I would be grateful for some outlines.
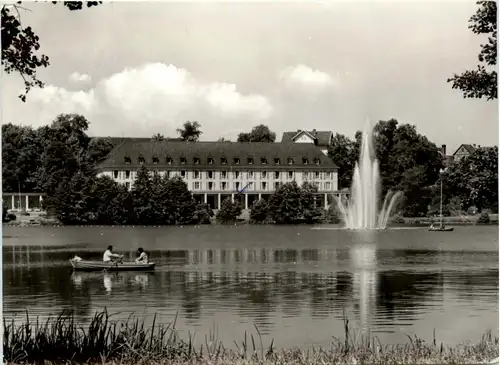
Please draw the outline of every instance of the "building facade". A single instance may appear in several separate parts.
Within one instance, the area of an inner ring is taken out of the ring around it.
[[[264,143],[242,142],[190,142],[168,141],[145,141],[130,139],[119,144],[99,166],[99,175],[107,176],[131,189],[139,168],[144,165],[151,171],[156,171],[161,176],[173,177],[178,175],[184,180],[198,202],[208,203],[213,209],[219,209],[222,200],[228,197],[239,200],[244,209],[249,209],[255,200],[267,198],[283,184],[294,181],[300,186],[305,182],[313,183],[318,189],[318,203],[326,208],[335,197],[340,198],[341,193],[338,189],[338,167],[313,143]]]

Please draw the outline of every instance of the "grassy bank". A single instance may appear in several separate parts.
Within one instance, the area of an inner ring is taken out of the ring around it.
[[[381,344],[377,338],[361,337],[352,331],[348,319],[344,321],[344,339],[333,339],[330,348],[303,350],[299,349],[277,350],[272,343],[264,344],[256,327],[256,336],[244,334],[242,341],[236,342],[232,349],[228,349],[212,335],[205,338],[204,344],[195,348],[192,336],[182,340],[175,329],[175,322],[171,325],[157,325],[154,321],[151,327],[146,328],[142,321],[130,319],[124,322],[114,322],[113,317],[105,311],[96,314],[86,328],[82,328],[76,323],[72,314],[65,313],[41,323],[37,320],[31,321],[28,316],[22,325],[4,321],[4,362],[12,364],[30,363],[60,364],[64,363],[109,364],[176,364],[223,365],[235,364],[239,365],[304,364],[331,364],[362,363],[379,364],[444,363],[448,364],[475,363],[484,363],[498,357],[498,338],[488,332],[474,343],[467,343],[458,346],[450,347],[436,341],[428,343],[418,338],[409,338],[406,344],[390,346]]]

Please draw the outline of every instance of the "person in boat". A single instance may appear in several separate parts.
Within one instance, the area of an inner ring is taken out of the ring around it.
[[[148,262],[148,257],[146,253],[141,246],[138,250],[139,257],[134,261],[137,263],[143,263],[147,264]]]
[[[119,259],[123,258],[123,255],[114,254],[112,251],[113,251],[113,247],[111,244],[104,253],[103,256],[103,261],[106,262],[111,262],[116,260],[114,259]]]

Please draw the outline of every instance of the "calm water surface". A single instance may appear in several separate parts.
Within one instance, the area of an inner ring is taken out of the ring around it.
[[[171,322],[177,314],[177,326],[183,333],[194,332],[200,341],[214,329],[218,338],[228,344],[243,338],[245,330],[255,333],[255,324],[266,342],[273,338],[278,347],[329,346],[332,336],[343,337],[342,315],[344,311],[356,327],[376,335],[385,343],[405,343],[408,335],[414,334],[431,341],[434,327],[438,340],[449,344],[478,339],[485,330],[492,329],[498,336],[498,227],[456,227],[454,232],[429,232],[424,228],[395,229],[377,232],[354,232],[323,226],[316,229],[306,226],[244,226],[232,227],[209,226],[197,228],[39,227],[25,228],[3,227],[3,299],[4,317],[22,319],[25,309],[33,316],[57,315],[63,309],[73,309],[82,324],[104,307],[124,318],[134,313],[150,322],[155,313],[162,322]],[[144,247],[157,265],[155,273],[71,273],[68,260],[75,253],[86,259],[101,259],[103,250],[112,243],[116,250],[132,258],[139,246]]]

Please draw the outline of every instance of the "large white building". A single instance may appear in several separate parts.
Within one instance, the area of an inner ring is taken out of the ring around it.
[[[183,178],[197,201],[210,204],[213,209],[218,209],[222,200],[227,197],[239,200],[245,209],[249,209],[255,200],[268,197],[282,184],[295,180],[299,186],[304,182],[313,183],[318,189],[322,204],[326,208],[335,196],[339,197],[338,180],[338,168],[326,155],[325,146],[314,139],[315,133],[332,133],[328,132],[299,132],[291,132],[295,138],[287,138],[289,132],[285,133],[281,143],[229,142],[187,142],[167,140],[159,141],[129,138],[124,138],[100,165],[99,175],[105,175],[131,188],[139,168],[144,164],[150,171],[156,171],[162,176],[172,177],[177,175]],[[305,143],[304,136],[310,139],[310,143]]]

